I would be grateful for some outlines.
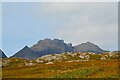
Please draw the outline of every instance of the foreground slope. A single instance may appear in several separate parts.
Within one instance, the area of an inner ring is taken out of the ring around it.
[[[70,53],[54,54],[43,56],[35,60],[27,60],[19,58],[13,58],[3,59],[3,78],[118,78],[118,53],[116,52],[102,53],[104,54],[86,53],[80,52],[76,53]]]

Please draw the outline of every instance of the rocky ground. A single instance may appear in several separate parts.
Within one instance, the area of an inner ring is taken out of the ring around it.
[[[3,63],[0,67],[3,68],[3,78],[20,78],[18,77],[25,78],[118,78],[118,63],[119,53],[116,51],[112,52],[109,52],[98,54],[93,53],[89,52],[68,52],[60,54],[51,54],[40,57],[34,60],[28,60],[20,58],[9,58],[1,59],[1,60]]]

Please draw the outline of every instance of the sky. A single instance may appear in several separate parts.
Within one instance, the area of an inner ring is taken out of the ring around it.
[[[2,48],[2,3],[0,3],[0,48]]]
[[[3,2],[119,2],[119,0],[0,0]]]
[[[7,56],[11,56],[21,49],[26,45],[30,47],[35,44],[40,40],[47,38],[53,39],[55,38],[62,39],[66,42],[69,43],[69,42],[73,44],[74,45],[80,44],[88,41],[94,43],[99,46],[103,49],[112,51],[118,49],[118,21],[117,23],[118,17],[118,7],[117,2],[3,2],[2,5],[2,33],[0,33],[2,36],[2,48],[0,45],[0,48],[4,51]]]

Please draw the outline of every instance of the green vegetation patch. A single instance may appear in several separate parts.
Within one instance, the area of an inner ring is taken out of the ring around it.
[[[86,78],[87,77],[95,71],[94,69],[84,69],[80,68],[82,69],[78,69],[74,71],[65,73],[64,74],[60,74],[56,76],[53,77],[56,78]]]

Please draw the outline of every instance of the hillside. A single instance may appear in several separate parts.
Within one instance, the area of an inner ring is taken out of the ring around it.
[[[51,54],[40,57],[34,60],[28,60],[20,58],[9,58],[3,59],[3,78],[118,78],[118,52],[116,51],[112,52],[108,52],[101,54],[97,54],[89,52],[74,52],[72,53],[68,52],[60,54]]]

